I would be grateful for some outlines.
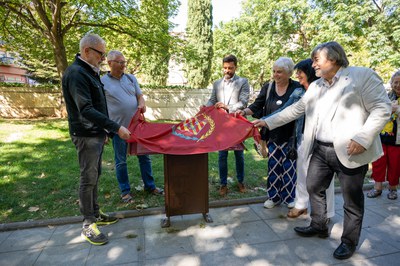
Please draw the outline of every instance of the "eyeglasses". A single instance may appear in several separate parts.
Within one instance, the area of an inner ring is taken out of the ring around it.
[[[117,63],[121,65],[125,65],[129,62],[126,61],[123,61],[111,60],[112,61]]]
[[[106,54],[105,52],[102,52],[94,48],[90,47],[87,47],[90,49],[98,53],[101,57],[101,58],[105,58]]]

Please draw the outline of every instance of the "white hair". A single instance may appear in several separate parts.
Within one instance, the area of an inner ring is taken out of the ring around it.
[[[80,41],[79,48],[80,48],[80,52],[83,53],[85,48],[89,47],[96,46],[99,44],[105,45],[106,44],[105,42],[99,35],[91,33],[87,33]]]
[[[283,68],[290,76],[293,74],[294,68],[294,63],[292,59],[287,57],[280,57],[274,62],[273,67]]]
[[[393,86],[392,83],[393,85],[394,79],[395,78],[397,77],[400,76],[400,70],[397,70],[392,76],[390,80],[390,85]]]
[[[117,50],[112,50],[108,52],[107,59],[108,61],[115,60],[116,57],[119,56],[123,56],[122,52],[121,52]]]

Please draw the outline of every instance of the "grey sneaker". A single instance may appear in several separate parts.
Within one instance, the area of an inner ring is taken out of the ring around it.
[[[88,226],[85,226],[82,228],[81,237],[90,243],[94,245],[103,245],[107,243],[108,242],[108,238],[102,233],[100,231],[97,227],[96,223],[93,223]]]
[[[391,200],[396,200],[398,196],[397,195],[397,190],[389,189],[389,194],[388,192],[387,198]]]
[[[96,218],[96,222],[94,222],[98,225],[108,225],[113,224],[117,222],[118,222],[118,218],[114,217],[112,217],[104,213],[100,210],[99,212],[99,216],[98,217],[94,217]]]

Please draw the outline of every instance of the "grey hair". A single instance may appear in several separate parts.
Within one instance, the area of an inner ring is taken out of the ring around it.
[[[277,67],[282,68],[291,76],[293,74],[294,68],[294,63],[292,59],[287,57],[280,57],[274,62],[273,67]]]
[[[326,51],[326,55],[328,60],[337,62],[336,63],[336,65],[343,67],[347,67],[349,64],[346,54],[343,48],[339,43],[333,41],[329,42],[328,42],[317,45],[314,49],[311,54],[311,59],[315,59],[314,58],[318,52],[319,53],[322,51]]]
[[[121,52],[117,50],[112,50],[110,51],[109,51],[107,56],[107,60],[110,61],[114,60],[117,56],[123,56],[122,52]]]
[[[392,84],[395,78],[399,76],[400,76],[400,70],[397,70],[392,76],[390,80],[390,84],[392,87]]]
[[[106,44],[105,42],[99,35],[91,33],[87,33],[80,41],[79,48],[80,48],[80,52],[83,53],[85,48],[89,47],[96,46],[99,44],[105,45]]]

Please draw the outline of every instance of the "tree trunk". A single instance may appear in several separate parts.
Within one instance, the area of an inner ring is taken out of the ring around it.
[[[66,50],[64,44],[63,36],[60,34],[55,35],[57,36],[52,36],[53,38],[51,40],[53,48],[55,60],[56,65],[58,74],[60,78],[60,88],[61,88],[61,84],[62,78],[64,72],[68,66],[68,64],[66,56]],[[58,113],[57,111],[57,116],[64,118],[67,117],[66,107],[64,101],[63,94],[62,90],[61,90],[60,105],[60,109]]]

